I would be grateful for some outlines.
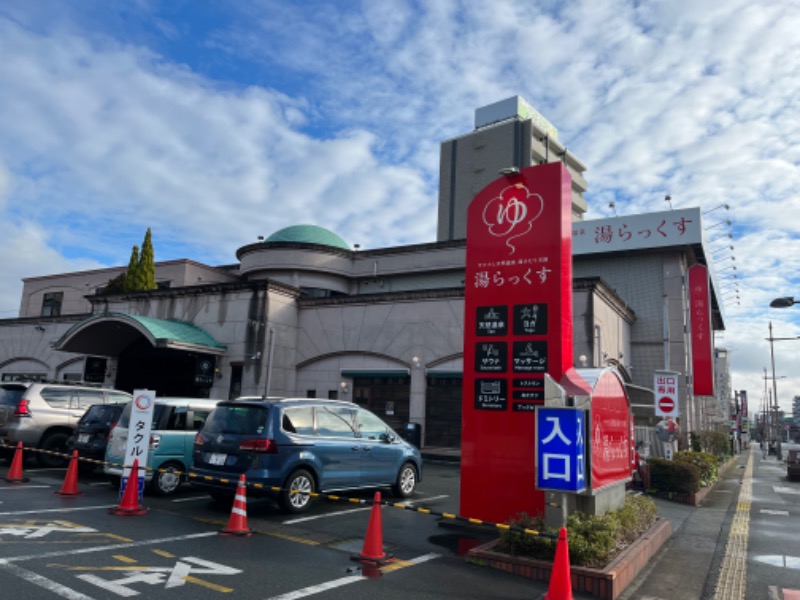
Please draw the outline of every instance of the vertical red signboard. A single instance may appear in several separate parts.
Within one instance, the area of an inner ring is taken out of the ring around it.
[[[518,173],[501,177],[484,188],[468,207],[465,294],[464,366],[462,412],[461,515],[501,523],[518,513],[541,514],[544,509],[544,493],[535,488],[535,406],[543,404],[545,372],[558,381],[573,362],[571,215],[571,177],[561,162],[525,168]]]
[[[693,394],[714,396],[713,340],[711,330],[711,316],[708,269],[703,265],[697,264],[688,268],[690,313],[691,343],[693,375]]]

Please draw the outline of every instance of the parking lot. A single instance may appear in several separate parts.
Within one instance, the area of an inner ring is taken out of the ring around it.
[[[72,599],[135,597],[167,598],[191,594],[193,598],[215,598],[232,593],[242,598],[276,599],[313,598],[539,598],[547,586],[469,562],[463,556],[470,547],[497,538],[496,529],[462,524],[413,510],[383,506],[379,513],[383,550],[392,561],[376,567],[355,559],[363,550],[373,511],[374,490],[348,496],[340,500],[318,499],[310,511],[299,516],[282,513],[275,502],[267,499],[247,500],[247,527],[255,532],[248,537],[218,535],[231,520],[231,506],[215,502],[198,490],[185,484],[173,498],[145,497],[141,505],[149,510],[142,516],[119,516],[108,511],[119,504],[119,492],[106,481],[101,471],[79,475],[77,496],[59,496],[67,469],[40,469],[26,463],[24,483],[10,483],[0,478],[0,587],[26,599],[62,597]],[[410,503],[439,513],[458,513],[459,467],[454,464],[426,463],[424,479]],[[10,464],[0,464],[0,476],[5,476]]]

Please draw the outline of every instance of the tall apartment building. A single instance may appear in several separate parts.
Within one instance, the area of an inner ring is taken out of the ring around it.
[[[475,131],[443,142],[440,151],[440,178],[437,241],[443,241],[466,238],[466,208],[478,192],[498,177],[499,171],[512,167],[520,168],[561,161],[566,165],[572,177],[572,207],[574,219],[581,220],[588,207],[583,195],[588,187],[583,175],[587,167],[559,141],[557,129],[520,96],[513,97],[477,109],[475,113]]]

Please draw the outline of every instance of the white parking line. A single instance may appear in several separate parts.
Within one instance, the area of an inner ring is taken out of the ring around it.
[[[3,564],[0,567],[23,580],[27,582],[38,586],[59,596],[68,600],[94,600],[92,598],[40,575],[23,568],[18,565],[8,564]]]
[[[294,600],[305,597],[353,583],[364,581],[366,578],[360,575],[349,576],[334,580],[321,584],[304,588],[303,589],[271,597],[267,600]]]
[[[790,511],[780,510],[766,509],[762,509],[761,508],[760,513],[773,515],[788,516]]]
[[[68,507],[53,509],[42,509],[36,510],[16,511],[0,512],[0,515],[10,515],[33,514],[45,513],[64,512],[71,512],[102,509],[107,510],[111,505],[106,504],[99,506],[77,507]]]
[[[11,490],[33,489],[48,488],[54,487],[49,485],[26,485],[24,486],[18,486],[10,487],[12,486],[5,487],[7,486],[0,487],[0,491]]]
[[[173,503],[190,502],[204,500],[209,502],[212,498],[208,495],[204,495],[202,496],[182,498],[177,498],[172,500]]]
[[[282,522],[284,524],[293,524],[331,517],[341,516],[342,515],[371,510],[372,506],[367,506],[365,507],[352,509],[317,515],[287,520]]]
[[[320,584],[268,598],[267,600],[295,600],[354,583],[367,580],[368,578],[361,575],[344,577]],[[407,561],[403,561],[383,567],[387,570],[396,570],[408,566],[421,564],[439,557],[439,554],[431,553]]]
[[[370,510],[372,505],[364,507],[339,511],[318,515],[316,515],[287,520],[282,522],[284,524],[293,524],[331,517],[333,517]],[[450,495],[441,495],[422,499],[426,502],[439,499],[448,498]],[[412,508],[417,506],[418,502],[403,502],[398,504],[404,504]]]
[[[10,563],[71,555],[86,554],[98,552],[139,547],[194,539],[215,536],[219,535],[217,531],[208,532],[163,538],[120,543],[86,548],[72,548],[67,550],[50,552],[30,555],[0,558],[0,567],[4,567]]]

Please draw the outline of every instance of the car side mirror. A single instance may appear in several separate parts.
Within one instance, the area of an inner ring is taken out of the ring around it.
[[[396,439],[394,435],[390,433],[386,432],[385,432],[380,435],[379,439],[384,442],[387,443],[393,443]]]

